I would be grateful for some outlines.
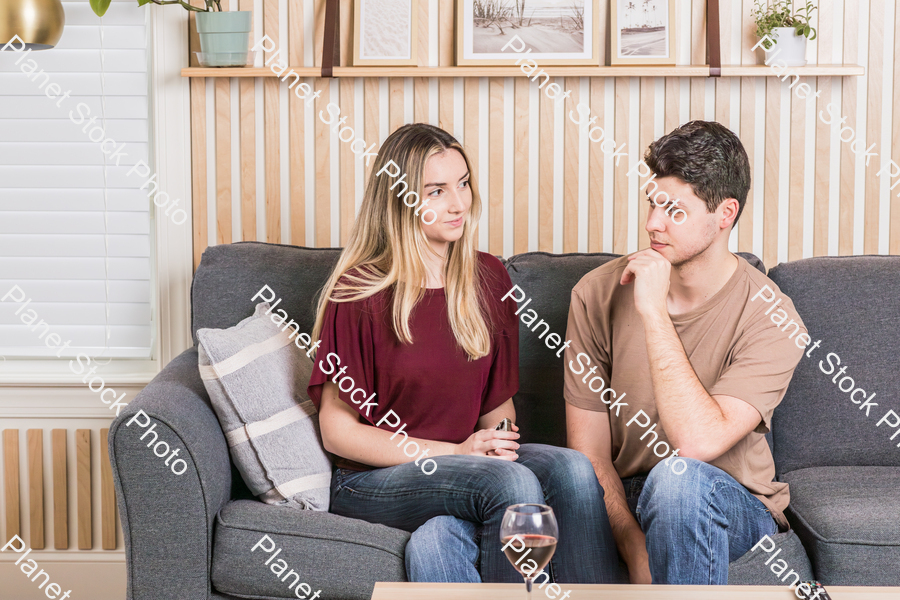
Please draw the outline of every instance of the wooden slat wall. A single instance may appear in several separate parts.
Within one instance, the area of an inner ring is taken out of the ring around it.
[[[602,78],[553,78],[558,85],[572,92],[559,118],[556,105],[525,78],[380,78],[304,79],[323,95],[311,104],[281,90],[288,85],[275,79],[229,81],[192,79],[192,148],[195,267],[206,246],[245,239],[318,247],[341,246],[346,242],[370,169],[360,162],[317,115],[332,101],[360,137],[377,146],[401,123],[427,121],[455,134],[468,150],[483,202],[479,249],[506,256],[533,250],[556,252],[593,251],[630,252],[646,246],[646,206],[625,172],[639,160],[651,140],[690,119],[716,119],[739,134],[751,159],[753,181],[750,195],[731,241],[732,249],[757,253],[768,266],[809,256],[900,252],[900,202],[887,177],[875,175],[891,157],[900,163],[900,105],[893,101],[895,80],[899,83],[900,13],[893,4],[866,0],[837,0],[821,4],[813,19],[820,36],[811,43],[812,64],[857,63],[868,68],[865,77],[805,77],[801,80],[822,94],[811,102],[800,100],[777,77],[705,78],[628,77]],[[284,48],[292,66],[320,65],[324,6],[323,0],[231,0],[232,9],[252,9],[262,31]],[[419,0],[419,65],[453,65],[454,0],[432,2]],[[750,12],[754,0],[721,3],[722,64],[759,64]],[[676,3],[676,54],[679,64],[705,63],[705,0]],[[617,165],[567,117],[579,101],[588,104],[600,127],[629,153]],[[830,102],[878,156],[867,166],[817,116]],[[350,1],[341,1],[342,65],[350,57]],[[240,105],[240,127],[231,128],[232,103]],[[214,127],[207,127],[207,106],[214,106]],[[608,19],[606,2],[600,6],[602,24]],[[285,18],[287,39],[278,33]],[[214,171],[215,185],[206,184]]]
[[[99,518],[101,535],[100,547],[106,550],[118,550],[117,507],[111,467],[107,451],[108,429],[103,428],[94,433],[91,429],[78,429],[71,432],[65,429],[50,430],[48,452],[44,448],[44,431],[40,429],[28,429],[22,444],[18,429],[4,429],[2,435],[2,493],[4,500],[3,528],[0,532],[0,538],[7,540],[16,534],[22,537],[33,551],[46,548],[45,531],[53,530],[53,548],[60,550],[69,549],[69,482],[74,485],[77,549],[88,550],[95,548],[95,537],[92,533],[94,518]],[[68,451],[67,442],[73,439],[75,451],[74,480],[68,477]],[[48,478],[52,500],[52,511],[45,511],[45,468],[50,474]],[[23,490],[27,490],[28,517],[23,514]],[[92,502],[92,489],[99,489],[99,507]],[[99,450],[99,469],[95,467],[92,457]],[[21,526],[27,521],[27,529]]]

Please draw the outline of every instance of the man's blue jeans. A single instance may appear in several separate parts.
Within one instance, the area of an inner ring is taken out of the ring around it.
[[[443,580],[462,581],[477,575],[474,559],[480,555],[481,577],[488,582],[521,582],[522,578],[501,551],[500,526],[506,507],[519,503],[545,503],[553,508],[559,526],[560,542],[550,565],[550,574],[559,582],[607,583],[615,581],[618,570],[617,555],[603,499],[603,493],[589,460],[581,453],[573,450],[537,444],[524,444],[518,449],[519,459],[513,462],[486,457],[449,455],[434,457],[437,467],[433,475],[426,475],[413,463],[361,472],[337,469],[332,480],[330,512],[410,531],[435,531],[432,524],[422,528],[429,520],[438,517],[462,525],[462,538],[440,527],[441,544],[434,554],[428,544],[407,546],[407,559]],[[476,527],[481,529],[481,537],[476,537]],[[426,542],[429,536],[418,535]]]
[[[623,483],[628,504],[645,533],[653,582],[669,584],[727,584],[728,563],[742,557],[760,538],[777,532],[777,525],[765,506],[727,473],[703,462],[685,458],[688,468],[679,476],[661,462],[646,476],[626,478]],[[476,525],[447,517],[431,520],[413,534],[406,551],[407,572],[411,581],[438,581],[479,582],[478,571],[475,567],[478,554]]]

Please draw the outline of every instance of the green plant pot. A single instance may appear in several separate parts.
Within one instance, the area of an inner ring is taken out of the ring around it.
[[[198,12],[196,16],[196,25],[200,40],[201,49],[209,58],[210,66],[245,66],[249,47],[249,35],[252,28],[252,11],[230,11],[228,12]]]

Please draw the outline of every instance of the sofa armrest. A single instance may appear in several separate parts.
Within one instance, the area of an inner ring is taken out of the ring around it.
[[[110,427],[108,446],[126,549],[129,600],[197,600],[211,597],[210,578],[214,521],[219,510],[230,499],[232,475],[227,444],[199,374],[196,348],[191,348],[172,360],[122,412]],[[176,458],[169,457],[177,448],[179,452]],[[170,450],[165,452],[161,442],[165,442]],[[163,452],[161,459],[154,451]]]

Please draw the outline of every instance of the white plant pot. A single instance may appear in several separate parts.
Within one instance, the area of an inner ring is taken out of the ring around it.
[[[778,27],[773,29],[770,38],[775,39],[775,43],[769,52],[765,52],[762,46],[758,49],[763,53],[764,61],[782,61],[788,66],[805,66],[807,62],[806,59],[807,37],[796,34],[794,29],[790,27]]]

